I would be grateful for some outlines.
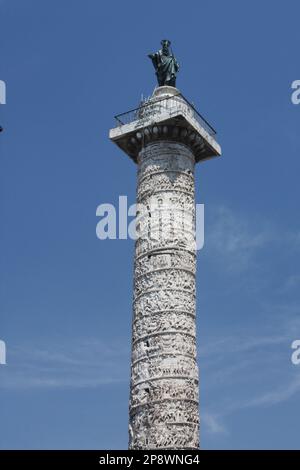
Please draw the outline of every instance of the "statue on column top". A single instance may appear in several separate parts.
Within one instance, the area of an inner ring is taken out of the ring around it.
[[[161,41],[162,48],[156,53],[148,54],[148,56],[152,61],[156,74],[159,86],[169,85],[168,86],[176,87],[176,76],[179,69],[179,65],[171,49],[170,53],[170,46],[171,42],[165,39]]]

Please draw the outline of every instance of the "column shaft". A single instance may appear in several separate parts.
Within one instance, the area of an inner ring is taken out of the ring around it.
[[[137,201],[140,218],[138,222],[139,235],[135,248],[131,378],[130,399],[129,448],[134,449],[186,449],[199,447],[198,372],[196,360],[195,283],[196,266],[195,235],[194,155],[190,148],[179,141],[153,140],[144,145],[138,155],[138,170]]]

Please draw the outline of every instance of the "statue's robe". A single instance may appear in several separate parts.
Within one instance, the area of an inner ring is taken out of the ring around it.
[[[179,66],[174,56],[172,55],[167,55],[163,54],[162,49],[151,56],[152,61],[155,68],[159,86],[168,85],[175,86],[176,76]]]

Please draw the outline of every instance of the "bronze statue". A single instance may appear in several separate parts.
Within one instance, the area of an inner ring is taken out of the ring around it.
[[[179,65],[177,61],[169,47],[171,43],[169,40],[161,40],[162,49],[157,52],[147,56],[151,59],[155,69],[159,87],[160,86],[168,85],[171,86],[176,87],[176,75],[179,69]]]

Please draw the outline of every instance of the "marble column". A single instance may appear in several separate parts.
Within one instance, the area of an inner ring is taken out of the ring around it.
[[[198,369],[196,355],[196,292],[195,195],[194,170],[196,162],[219,155],[221,151],[214,137],[197,116],[194,109],[174,87],[158,87],[145,106],[136,111],[134,118],[112,130],[110,136],[137,164],[138,170],[137,195],[137,229],[138,237],[135,244],[130,397],[129,414],[129,449],[199,449]]]

